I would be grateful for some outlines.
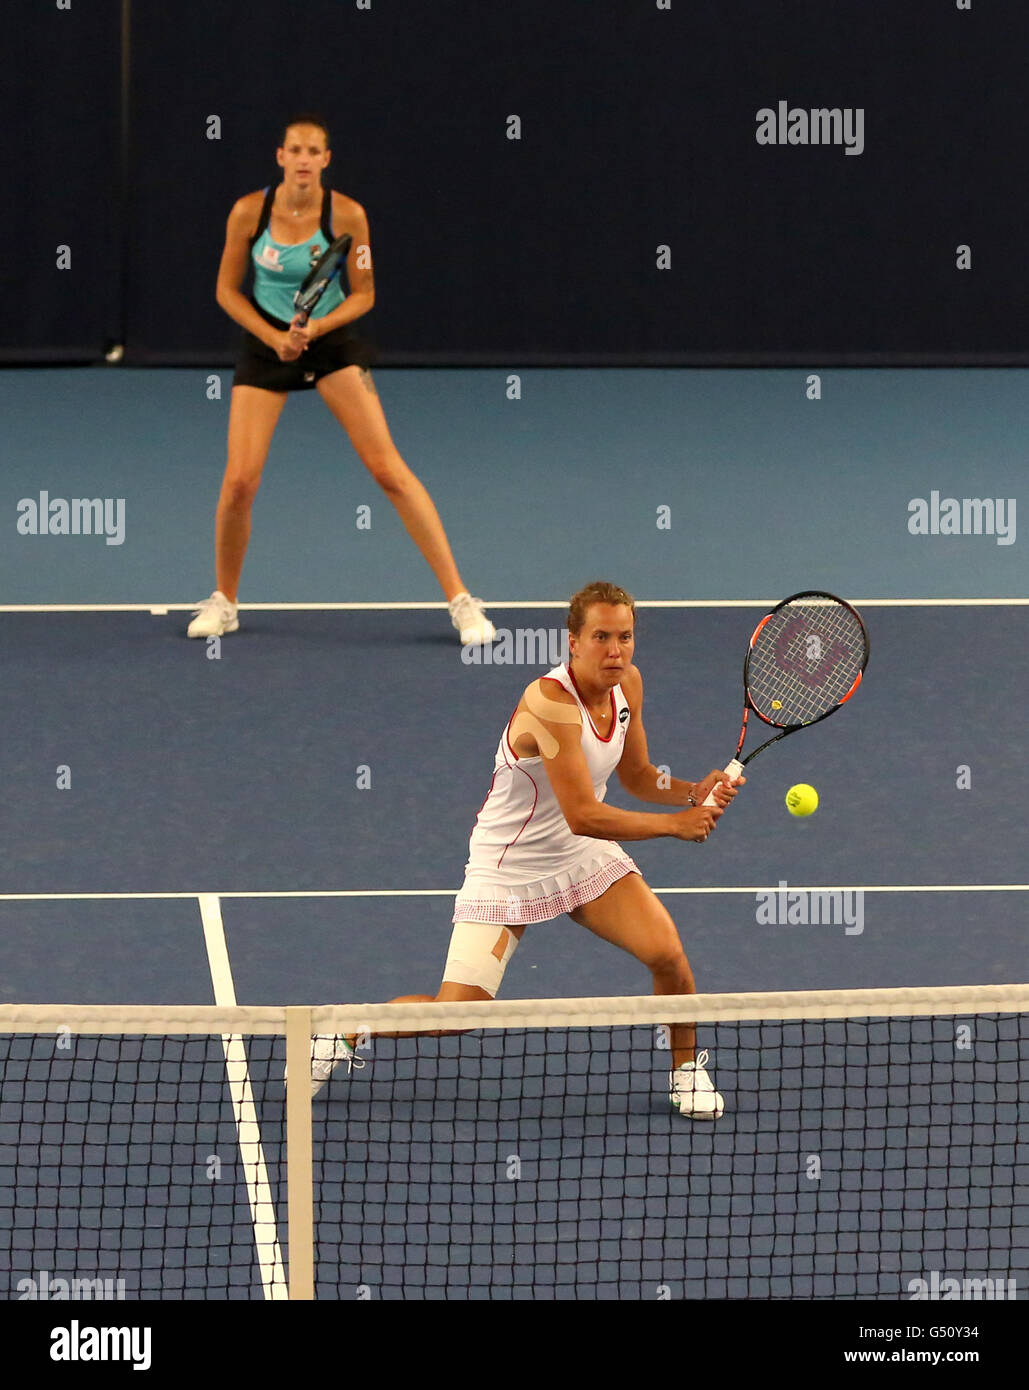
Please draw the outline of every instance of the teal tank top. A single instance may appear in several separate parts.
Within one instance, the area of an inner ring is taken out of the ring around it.
[[[272,318],[288,323],[294,317],[294,295],[313,266],[332,242],[331,212],[331,190],[324,189],[320,229],[309,239],[299,244],[285,245],[275,242],[270,235],[269,225],[275,186],[265,190],[266,196],[257,230],[251,241],[251,262],[254,270],[253,299],[259,309]],[[344,302],[346,296],[337,277],[328,287],[312,314],[313,319],[323,317]]]

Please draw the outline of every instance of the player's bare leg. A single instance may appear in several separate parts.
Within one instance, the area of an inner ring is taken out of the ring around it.
[[[232,603],[236,603],[242,568],[251,530],[251,513],[274,432],[287,398],[287,393],[269,391],[251,386],[237,386],[232,389],[228,436],[228,458],[216,515],[216,565],[217,587]]]
[[[632,873],[615,882],[601,897],[569,914],[580,925],[631,954],[651,971],[654,995],[696,993],[694,977],[674,922],[658,898],[638,874]],[[685,1022],[670,1027],[673,1067],[695,1060],[696,1024]]]
[[[465,586],[457,568],[444,527],[428,491],[403,460],[392,439],[370,370],[354,365],[329,374],[318,382],[318,391],[347,434],[358,456],[398,513],[413,541],[433,572],[448,602],[460,597],[468,611],[458,625],[468,625],[462,633],[462,641],[492,641],[492,626],[481,612],[473,613]]]
[[[600,898],[569,915],[595,934],[631,953],[651,970],[655,995],[696,993],[693,975],[672,918],[640,876],[632,873],[615,882]],[[724,1111],[724,1101],[707,1072],[708,1052],[696,1053],[695,1023],[686,1022],[670,1026],[672,1059],[669,1083],[669,1099],[674,1108],[691,1119],[716,1120]]]
[[[394,1004],[450,1002],[492,1001],[492,996],[486,991],[477,987],[444,981],[435,996],[423,995],[399,996],[387,1002]],[[416,1036],[429,1036],[433,1037],[454,1036],[465,1030],[420,1030],[416,1032],[375,1033],[375,1036],[395,1039]]]
[[[286,400],[286,392],[273,392],[250,386],[236,386],[232,390],[228,436],[228,457],[217,509],[215,530],[216,590],[198,605],[187,629],[189,638],[206,638],[234,632],[239,626],[237,599],[240,577],[250,534],[250,514],[274,431]]]
[[[486,989],[473,985],[444,980],[435,996],[423,995],[400,996],[388,1002],[392,1003],[441,1003],[482,1001],[491,1002],[494,997]],[[513,926],[503,929],[519,941],[525,929],[525,926]],[[426,1034],[430,1036],[452,1036],[465,1030],[439,1030]],[[421,1035],[410,1033],[394,1033],[375,1035],[395,1038]]]
[[[493,997],[485,990],[477,987],[447,981],[443,981],[436,995],[410,995],[397,997],[387,1002],[394,1003],[415,1003],[489,1001]]]
[[[357,1054],[362,1041],[358,1034],[345,1035],[319,1035],[312,1043],[312,1094],[316,1094],[340,1061],[346,1062],[348,1069],[364,1067],[366,1061]],[[484,954],[496,957],[492,963],[495,982],[500,983],[505,965],[524,930],[524,926],[492,927],[483,923],[484,938],[475,940]],[[444,979],[436,996],[423,994],[399,996],[387,1002],[393,1004],[425,1004],[480,1001],[492,1002],[494,994],[482,987]],[[440,1037],[456,1035],[468,1029],[420,1029],[388,1032],[376,1030],[371,1036],[392,1039],[422,1036]],[[466,923],[456,927],[451,946],[457,935],[470,925]],[[484,956],[478,955],[476,961],[482,961]],[[491,941],[495,942],[491,952],[489,945]]]

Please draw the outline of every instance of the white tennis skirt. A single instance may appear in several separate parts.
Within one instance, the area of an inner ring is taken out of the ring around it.
[[[455,900],[453,922],[466,921],[503,925],[521,925],[549,920],[596,900],[614,883],[628,874],[640,872],[632,858],[615,842],[598,841],[584,851],[568,868],[550,876],[532,881],[518,882],[513,867],[500,872],[471,866],[467,867],[464,883]]]

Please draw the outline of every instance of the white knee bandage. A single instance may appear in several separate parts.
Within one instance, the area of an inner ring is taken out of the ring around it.
[[[518,939],[507,927],[477,922],[459,922],[454,924],[443,977],[444,981],[478,987],[494,998],[499,990],[508,963],[518,943]]]

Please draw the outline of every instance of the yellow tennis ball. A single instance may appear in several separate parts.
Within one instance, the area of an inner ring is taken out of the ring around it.
[[[790,788],[785,797],[785,804],[792,815],[799,817],[805,817],[814,813],[818,806],[819,802],[818,794],[814,787],[807,784],[797,784]]]

